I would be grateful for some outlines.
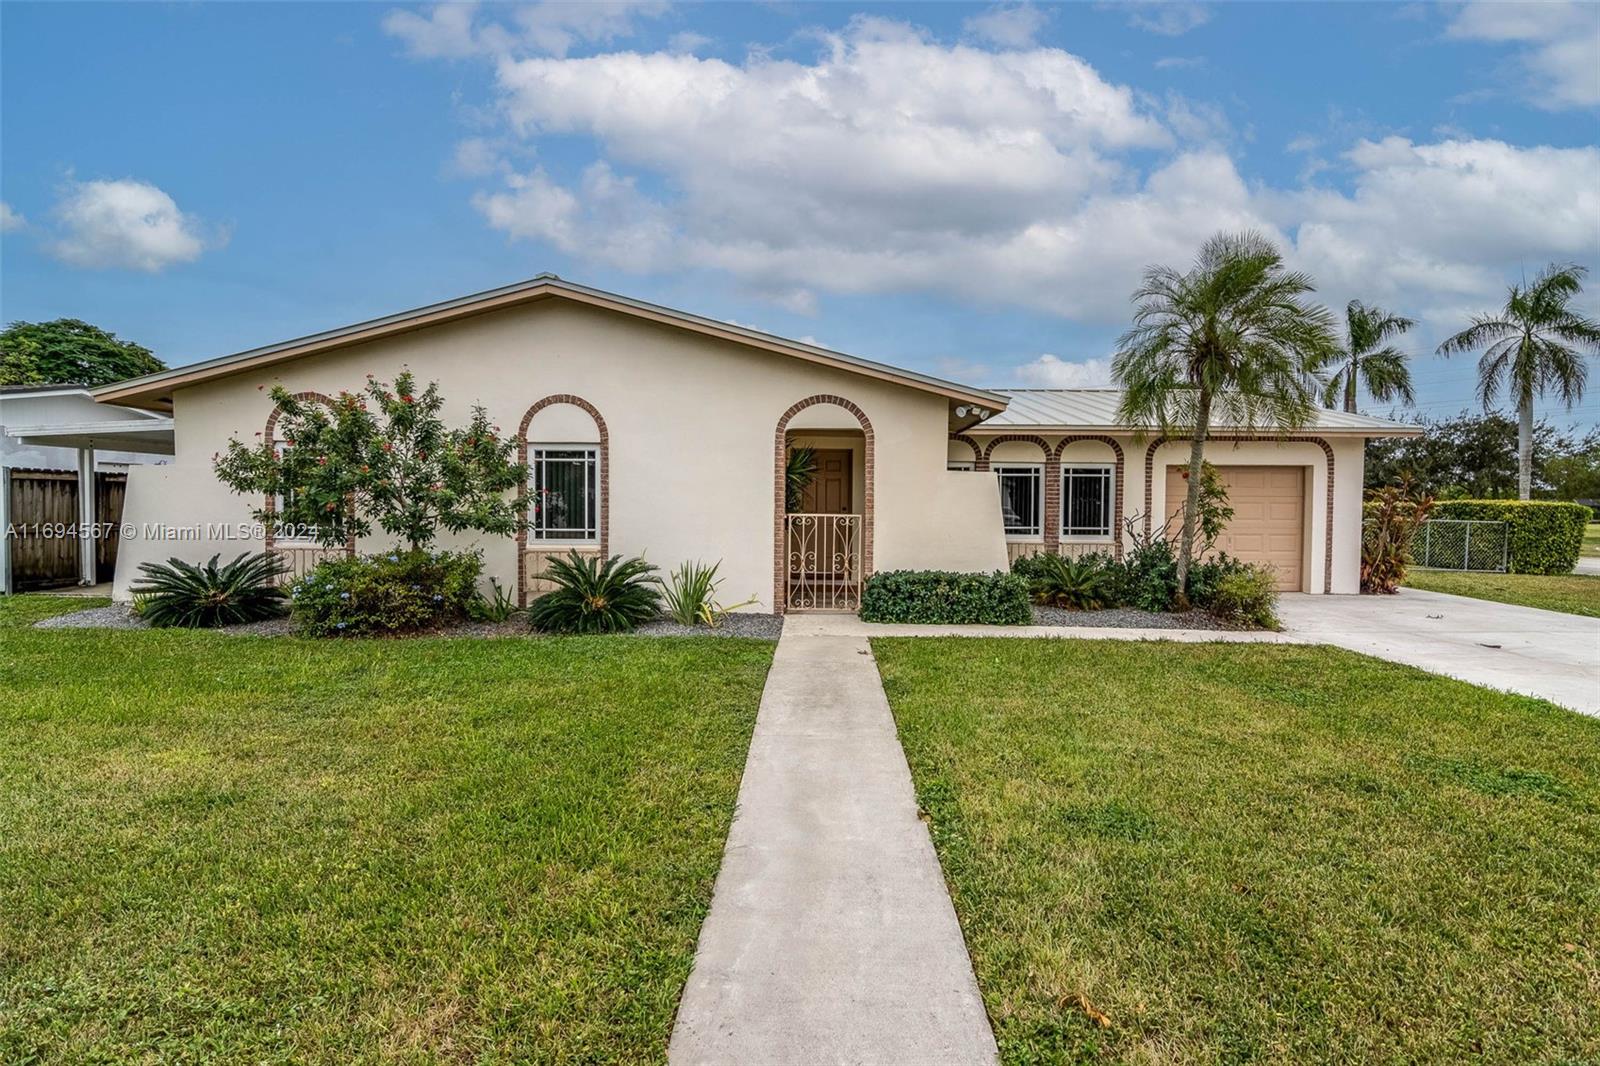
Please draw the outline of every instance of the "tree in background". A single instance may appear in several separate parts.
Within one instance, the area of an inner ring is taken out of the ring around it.
[[[1365,484],[1370,490],[1408,480],[1421,492],[1440,498],[1512,498],[1518,496],[1517,422],[1502,413],[1475,414],[1466,411],[1456,416],[1433,420],[1413,419],[1426,432],[1415,438],[1377,438],[1369,440],[1366,451]],[[1540,420],[1533,426],[1532,489],[1534,497],[1570,500],[1600,497],[1600,429],[1580,438]]]
[[[1261,234],[1216,234],[1205,243],[1187,274],[1164,266],[1149,267],[1136,293],[1133,326],[1121,337],[1112,372],[1122,390],[1119,417],[1136,427],[1158,426],[1165,435],[1191,439],[1188,481],[1177,567],[1178,609],[1187,607],[1187,578],[1196,537],[1207,440],[1213,418],[1220,415],[1231,428],[1293,430],[1311,422],[1320,381],[1316,375],[1337,350],[1330,312],[1303,299],[1315,289],[1308,274],[1286,270],[1278,250]]]
[[[1568,307],[1581,292],[1587,269],[1576,265],[1551,264],[1528,285],[1511,285],[1503,310],[1497,315],[1478,315],[1469,327],[1446,340],[1437,349],[1442,356],[1481,350],[1478,393],[1485,408],[1491,407],[1503,383],[1507,385],[1518,411],[1518,498],[1531,499],[1533,485],[1534,399],[1552,392],[1569,409],[1582,398],[1587,374],[1586,356],[1600,354],[1600,324]]]
[[[481,407],[474,407],[467,426],[448,428],[439,415],[443,402],[434,383],[418,394],[411,373],[402,373],[392,386],[370,378],[361,394],[341,392],[332,406],[299,400],[278,386],[270,396],[282,413],[275,427],[278,440],[249,445],[231,438],[226,453],[213,458],[218,478],[238,493],[276,499],[275,509],[255,509],[256,520],[310,530],[320,543],[334,545],[371,534],[374,523],[413,551],[430,546],[441,528],[452,532],[475,531],[497,536],[512,535],[526,522],[521,516],[528,503],[526,465],[515,460],[516,437],[501,436]]]
[[[43,385],[74,384],[95,387],[168,369],[148,349],[136,343],[118,339],[114,334],[77,319],[60,319],[40,323],[12,321],[0,335],[0,385]]]
[[[1413,320],[1392,313],[1378,307],[1368,307],[1353,299],[1346,307],[1346,345],[1335,355],[1337,369],[1326,384],[1324,403],[1331,407],[1342,405],[1344,412],[1357,412],[1358,387],[1363,386],[1376,401],[1391,402],[1397,399],[1408,407],[1415,403],[1415,399],[1405,353],[1386,342],[1408,331],[1414,324]]]

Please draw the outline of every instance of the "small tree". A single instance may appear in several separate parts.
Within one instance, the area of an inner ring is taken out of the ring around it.
[[[1289,431],[1312,421],[1320,373],[1336,350],[1328,311],[1305,300],[1314,289],[1309,275],[1286,270],[1279,252],[1264,236],[1249,233],[1216,235],[1206,242],[1187,274],[1162,265],[1148,268],[1136,293],[1133,325],[1122,337],[1113,361],[1113,377],[1123,390],[1118,416],[1135,427],[1158,426],[1166,435],[1190,438],[1189,475],[1177,564],[1178,608],[1187,608],[1186,582],[1196,537],[1205,449],[1213,419],[1220,414],[1233,428]]]
[[[418,395],[410,372],[399,375],[392,386],[369,377],[360,393],[341,392],[331,406],[298,399],[279,386],[270,395],[281,412],[276,431],[279,440],[250,445],[231,438],[226,452],[213,458],[218,478],[239,494],[260,494],[278,502],[252,512],[259,521],[312,529],[319,543],[332,545],[371,534],[374,524],[416,551],[432,543],[439,529],[509,536],[525,524],[527,466],[515,460],[516,442],[491,425],[482,407],[475,406],[465,428],[448,428],[439,415],[443,402],[434,382]]]
[[[32,385],[75,384],[93,387],[164,370],[167,366],[140,344],[117,338],[114,334],[77,319],[60,319],[38,323],[19,321],[10,323],[0,335],[0,385]]]
[[[1387,402],[1397,399],[1408,406],[1414,405],[1415,398],[1405,354],[1398,348],[1385,342],[1409,330],[1414,325],[1414,321],[1389,312],[1379,307],[1363,305],[1359,300],[1351,300],[1346,309],[1346,337],[1344,346],[1338,351],[1336,368],[1325,386],[1324,402],[1331,406],[1342,405],[1344,412],[1357,413],[1358,386],[1363,385],[1376,401]]]

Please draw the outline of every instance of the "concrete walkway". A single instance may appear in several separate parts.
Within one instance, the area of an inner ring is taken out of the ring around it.
[[[809,636],[797,625],[784,630],[767,680],[724,859],[669,1047],[672,1064],[992,1063],[998,1053],[943,876],[924,824],[919,820],[909,771],[867,641],[861,636]]]
[[[1590,556],[1580,557],[1572,573],[1580,575],[1600,576],[1600,557]]]
[[[1327,643],[1499,690],[1536,696],[1589,715],[1600,715],[1600,619],[1573,615],[1407,588],[1392,596],[1333,596],[1283,595],[1279,612],[1288,635],[1306,642]]]

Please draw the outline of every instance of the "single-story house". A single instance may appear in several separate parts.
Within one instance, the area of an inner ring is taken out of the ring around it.
[[[1122,552],[1178,505],[1187,444],[1137,432],[1116,420],[1117,394],[1109,390],[993,390],[973,387],[583,286],[546,274],[533,280],[108,386],[96,399],[171,414],[177,427],[175,463],[130,471],[125,523],[163,533],[123,545],[114,594],[124,598],[140,561],[239,552],[253,545],[218,534],[266,504],[235,496],[214,477],[211,461],[231,437],[272,440],[276,418],[269,387],[319,399],[410,369],[420,382],[438,381],[450,416],[463,421],[474,404],[519,439],[536,493],[549,502],[516,537],[441,540],[482,549],[487,571],[525,602],[538,593],[545,560],[557,553],[641,554],[666,569],[688,560],[720,561],[725,600],[753,599],[751,611],[854,607],[864,575],[891,568],[993,571],[1023,552]],[[1287,437],[1220,428],[1208,455],[1226,477],[1236,513],[1223,548],[1276,566],[1282,587],[1314,593],[1357,592],[1364,440],[1415,430],[1379,419],[1322,410],[1311,428]],[[784,471],[789,448],[813,447],[818,472],[796,514],[786,512]],[[300,572],[329,551],[376,550],[388,542],[331,547],[265,540]]]
[[[115,564],[124,472],[131,465],[165,462],[174,451],[172,419],[154,411],[98,402],[82,384],[0,386],[0,530],[12,534],[0,538],[0,593],[75,583],[90,585],[107,578]],[[96,530],[100,535],[81,539],[78,529]]]

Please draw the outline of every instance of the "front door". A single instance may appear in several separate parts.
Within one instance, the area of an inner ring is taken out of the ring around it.
[[[852,452],[848,449],[817,449],[815,453],[816,463],[816,475],[804,493],[799,513],[818,514],[852,514],[853,467]]]

